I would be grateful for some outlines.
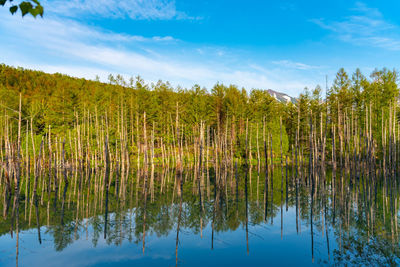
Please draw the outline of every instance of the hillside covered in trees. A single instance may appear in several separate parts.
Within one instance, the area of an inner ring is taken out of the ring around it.
[[[251,126],[251,132],[256,139],[257,125],[261,128],[265,118],[268,131],[273,133],[273,140],[278,149],[279,129],[279,121],[282,116],[284,139],[284,145],[286,149],[295,144],[296,134],[299,134],[299,142],[306,144],[308,139],[310,117],[315,125],[315,133],[321,133],[324,128],[330,138],[332,125],[339,127],[335,134],[341,134],[345,117],[353,123],[357,123],[359,129],[363,129],[369,112],[372,134],[379,141],[382,134],[382,120],[389,118],[390,107],[396,106],[399,93],[396,71],[384,69],[374,71],[368,79],[358,70],[352,75],[347,74],[343,68],[339,70],[326,97],[319,86],[311,90],[306,88],[298,98],[296,104],[289,103],[285,104],[276,101],[266,90],[245,88],[229,85],[217,84],[209,90],[198,85],[188,88],[172,88],[168,82],[147,85],[139,76],[126,81],[120,76],[109,76],[109,83],[74,78],[59,74],[52,74],[0,65],[0,85],[1,119],[5,121],[5,116],[12,118],[11,123],[16,125],[18,118],[19,95],[22,94],[22,128],[32,121],[33,133],[40,136],[47,134],[50,125],[52,132],[62,135],[87,119],[106,117],[112,140],[116,138],[121,125],[125,124],[128,142],[132,148],[138,143],[137,134],[142,135],[142,131],[143,117],[145,111],[149,129],[154,129],[155,136],[162,137],[166,140],[172,140],[176,115],[178,111],[184,134],[191,135],[196,126],[202,121],[209,126],[210,133],[228,133],[239,137],[244,134],[247,119]],[[121,121],[121,114],[126,121]]]

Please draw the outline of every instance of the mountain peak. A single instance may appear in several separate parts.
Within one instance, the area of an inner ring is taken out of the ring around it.
[[[267,92],[278,101],[284,103],[290,103],[288,102],[296,103],[296,99],[284,93],[279,92],[271,89],[267,89]]]

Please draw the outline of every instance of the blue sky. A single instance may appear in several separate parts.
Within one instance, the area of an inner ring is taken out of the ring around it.
[[[254,88],[265,89],[270,88],[296,96],[306,87],[314,88],[318,84],[325,86],[325,74],[330,84],[337,70],[342,66],[351,74],[358,66],[367,76],[376,68],[398,68],[400,60],[400,1],[268,1],[250,0],[244,1],[230,0],[199,1],[139,0],[41,0],[45,10],[43,19],[10,15],[7,8],[0,9],[0,62],[10,65],[42,70],[48,72],[58,72],[91,79],[98,75],[105,82],[109,73],[120,74],[127,78],[139,75],[149,83],[159,80],[168,81],[174,86],[190,87],[195,84],[210,88],[217,82],[236,85],[250,89]]]

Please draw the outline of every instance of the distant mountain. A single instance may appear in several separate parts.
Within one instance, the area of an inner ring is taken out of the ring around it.
[[[274,90],[270,89],[268,89],[267,92],[278,101],[284,103],[286,103],[290,102],[295,103],[297,102],[296,98],[294,98],[284,93],[278,92]]]

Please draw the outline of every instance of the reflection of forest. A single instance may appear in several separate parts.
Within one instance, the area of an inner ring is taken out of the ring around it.
[[[148,175],[134,172],[128,179],[120,178],[112,179],[108,193],[101,185],[102,177],[101,173],[94,177],[83,177],[81,186],[72,184],[48,195],[42,191],[30,201],[25,201],[24,191],[20,193],[19,200],[4,193],[0,207],[3,212],[3,218],[0,222],[0,235],[8,235],[18,227],[19,231],[44,226],[47,232],[53,236],[55,250],[61,251],[76,240],[83,234],[90,235],[94,247],[104,235],[108,244],[121,245],[124,240],[145,246],[145,235],[164,236],[179,229],[200,235],[205,227],[211,227],[213,232],[235,231],[240,227],[248,229],[246,225],[271,224],[275,217],[283,216],[282,210],[290,208],[296,210],[296,228],[299,233],[302,227],[311,230],[311,239],[316,232],[326,236],[326,245],[336,264],[377,264],[394,265],[399,263],[400,252],[399,247],[398,218],[399,190],[397,183],[370,183],[370,179],[361,177],[357,180],[338,177],[333,185],[329,177],[311,186],[306,179],[295,179],[290,171],[283,172],[275,168],[273,184],[254,168],[246,175],[244,166],[236,174],[236,170],[210,169],[208,173],[192,169],[184,170],[180,177],[171,169],[158,170]],[[182,178],[182,195],[179,183]],[[17,210],[20,216],[13,216]]]

